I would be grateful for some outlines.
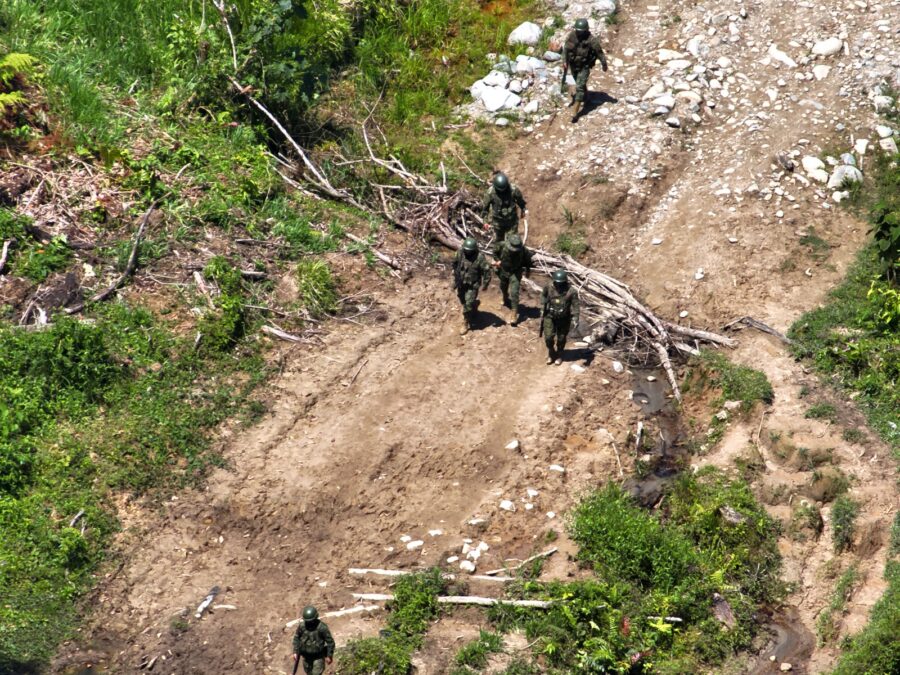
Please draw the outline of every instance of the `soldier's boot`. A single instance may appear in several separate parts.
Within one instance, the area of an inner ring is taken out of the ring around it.
[[[461,329],[460,327],[460,335],[466,335],[470,331],[471,327],[470,317],[467,312],[463,314]]]
[[[570,92],[570,101],[567,107],[571,107],[576,103],[576,99],[575,94],[573,91],[571,94]]]
[[[554,350],[552,347],[548,349],[548,357],[546,361],[547,366],[548,365],[552,365],[556,359],[556,355]]]
[[[513,327],[517,326],[518,322],[519,314],[518,307],[519,306],[515,305],[510,308],[510,319],[509,324]]]
[[[582,101],[576,101],[575,103],[571,120],[573,124],[578,120],[583,107]]]
[[[558,340],[557,344],[557,348],[555,361],[555,365],[562,365],[562,357],[565,347],[565,340]]]
[[[511,307],[511,303],[509,295],[505,292],[503,295],[503,306],[507,308]]]

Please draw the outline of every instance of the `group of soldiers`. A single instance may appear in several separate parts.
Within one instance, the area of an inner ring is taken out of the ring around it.
[[[534,259],[518,231],[520,216],[524,218],[527,212],[525,199],[520,189],[511,183],[506,175],[501,172],[495,174],[483,204],[485,229],[493,228],[493,263],[489,263],[474,238],[466,238],[456,256],[453,268],[454,286],[463,309],[462,335],[468,333],[472,326],[473,315],[477,311],[479,290],[487,290],[494,271],[498,277],[504,305],[509,311],[509,324],[514,327],[519,323],[519,301],[521,278],[530,274]],[[547,364],[559,365],[569,332],[579,321],[579,298],[576,290],[569,284],[566,269],[552,272],[551,282],[544,287],[541,296],[541,318],[540,331],[548,350]],[[578,19],[566,40],[562,55],[565,66],[562,83],[565,88],[566,74],[570,72],[575,81],[575,89],[569,105],[574,107],[572,121],[576,122],[582,111],[587,92],[587,82],[591,69],[599,59],[604,71],[608,68],[605,56],[598,39],[590,34],[587,19]],[[335,642],[327,625],[320,620],[315,607],[306,606],[293,639],[294,674],[301,662],[307,675],[322,675],[333,660]]]
[[[495,175],[485,198],[483,209],[485,228],[493,227],[493,264],[488,263],[475,238],[466,238],[456,255],[453,266],[454,286],[463,309],[463,323],[460,334],[467,334],[472,327],[473,314],[477,311],[479,290],[486,290],[492,277],[492,267],[498,276],[504,305],[509,311],[508,322],[514,328],[519,322],[519,301],[521,278],[529,275],[533,265],[533,254],[525,245],[518,231],[519,217],[526,215],[526,204],[520,189],[511,184],[507,176],[501,172]],[[541,299],[541,316],[540,335],[544,338],[548,351],[547,364],[561,364],[567,337],[572,327],[578,325],[580,309],[578,292],[569,284],[567,270],[559,269],[551,274],[552,281],[543,288]]]

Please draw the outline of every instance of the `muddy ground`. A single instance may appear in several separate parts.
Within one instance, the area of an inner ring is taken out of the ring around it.
[[[56,672],[95,663],[105,672],[133,672],[145,659],[158,657],[157,673],[289,673],[290,631],[284,627],[307,602],[329,611],[354,605],[351,593],[385,589],[387,582],[350,576],[348,567],[414,569],[445,562],[469,538],[490,546],[477,563],[482,571],[541,550],[556,532],[561,551],[546,564],[542,578],[567,578],[577,574],[564,533],[565,514],[582,490],[619,477],[616,449],[627,475],[635,460],[625,439],[646,414],[633,400],[634,377],[614,370],[615,351],[572,351],[563,367],[545,367],[533,296],[526,296],[526,320],[516,328],[505,325],[495,285],[484,296],[477,330],[460,337],[458,310],[445,267],[424,265],[405,283],[390,278],[370,291],[379,311],[330,325],[324,348],[283,348],[284,371],[264,393],[271,412],[251,430],[223,429],[221,437],[229,466],[212,474],[203,489],[173,493],[162,504],[135,502],[122,507],[121,565],[110,568],[87,605],[92,609],[78,639],[61,650]],[[604,33],[611,57],[622,58],[609,74],[595,73],[591,86],[617,100],[594,105],[576,126],[569,123],[565,109],[530,132],[512,128],[503,167],[522,188],[529,202],[530,243],[551,245],[566,228],[582,227],[589,245],[584,260],[627,283],[660,315],[713,330],[748,314],[782,331],[837,284],[866,238],[866,224],[833,202],[831,191],[802,180],[773,160],[778,151],[815,155],[847,151],[877,123],[870,102],[858,38],[885,18],[896,29],[897,5],[857,3],[670,3],[663,8],[640,1],[622,4],[623,23]],[[861,444],[843,441],[842,428],[864,426],[863,417],[794,361],[778,338],[744,330],[730,358],[766,372],[775,389],[775,403],[729,424],[722,442],[690,461],[736,471],[735,460],[751,453],[760,467],[753,486],[773,515],[787,522],[797,500],[808,499],[812,473],[791,460],[790,447],[830,450],[830,463],[851,477],[850,494],[862,504],[855,550],[833,561],[827,503],[823,535],[801,542],[784,534],[785,578],[796,586],[776,620],[778,637],[733,670],[765,672],[788,660],[796,672],[823,673],[837,658],[834,645],[816,646],[815,623],[841,571],[856,560],[861,579],[840,622],[839,636],[859,630],[882,591],[887,527],[899,503],[890,451],[869,431]],[[626,103],[627,96],[640,97],[660,72],[656,49],[679,49],[688,36],[715,28],[732,37],[737,23],[738,39],[721,43],[732,61],[733,97],[703,111],[703,122],[675,129]],[[446,673],[457,649],[485,622],[482,613],[465,609],[437,622],[418,658],[420,673]],[[822,81],[796,78],[814,65],[801,63],[796,70],[761,61],[771,40],[801,59],[808,37],[821,38],[847,33],[848,51],[831,58],[832,73]],[[340,645],[357,636],[376,634],[382,624],[378,612],[329,621]],[[831,399],[842,411],[839,425],[803,417],[810,403]],[[229,606],[195,620],[190,612],[214,585],[222,590],[215,603]],[[801,243],[812,230],[825,244]],[[513,512],[498,508],[506,498],[516,504]],[[472,592],[496,593],[473,582]],[[780,108],[766,91],[780,91]],[[424,544],[408,551],[406,537]]]

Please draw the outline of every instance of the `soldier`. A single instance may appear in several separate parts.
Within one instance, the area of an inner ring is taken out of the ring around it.
[[[507,176],[503,172],[499,172],[493,176],[492,184],[485,197],[482,210],[486,229],[492,224],[494,233],[494,241],[493,250],[495,257],[499,254],[500,246],[509,234],[518,231],[519,211],[521,210],[523,218],[526,211],[526,203],[520,190],[516,185],[511,185]]]
[[[501,245],[498,259],[494,262],[499,280],[504,306],[510,308],[510,325],[517,326],[519,313],[518,314],[520,284],[523,273],[528,276],[532,267],[532,253],[524,245],[519,234],[511,233]]]
[[[454,285],[460,302],[463,306],[463,325],[460,334],[465,335],[471,328],[471,322],[472,316],[478,305],[479,286],[483,290],[487,290],[491,277],[491,269],[483,254],[479,251],[477,243],[472,237],[464,239],[461,249],[457,252],[454,264]]]
[[[548,352],[547,365],[554,364],[559,365],[563,362],[561,357],[566,343],[567,336],[572,325],[578,326],[580,310],[579,298],[576,290],[569,285],[567,272],[563,270],[558,270],[552,273],[552,283],[545,286],[542,292],[542,316],[541,333],[544,337]]]
[[[587,92],[587,84],[591,69],[598,59],[604,72],[608,70],[606,58],[598,38],[591,35],[587,19],[583,18],[576,20],[573,31],[569,33],[563,48],[562,59],[575,80],[575,93],[571,104],[575,106],[573,111],[572,122],[576,122],[583,109],[584,102]]]
[[[302,657],[305,675],[321,675],[325,672],[326,666],[332,663],[335,647],[335,643],[330,631],[326,624],[318,619],[318,613],[315,607],[307,606],[302,613],[302,621],[298,627],[293,639],[293,657],[295,664],[294,670],[296,674],[296,664]]]

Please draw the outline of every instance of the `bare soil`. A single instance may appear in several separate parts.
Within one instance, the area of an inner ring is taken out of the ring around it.
[[[423,568],[459,554],[464,538],[489,544],[477,565],[483,571],[543,549],[556,533],[561,551],[544,566],[544,579],[577,575],[564,529],[565,513],[583,490],[619,476],[612,437],[628,474],[635,458],[625,438],[646,415],[632,400],[633,377],[613,372],[614,353],[573,351],[563,367],[546,367],[531,295],[527,320],[515,329],[505,324],[495,287],[485,293],[477,330],[459,337],[459,313],[445,267],[422,268],[407,284],[392,279],[371,290],[381,310],[352,322],[333,322],[323,347],[284,349],[285,370],[266,389],[271,412],[251,430],[221,429],[227,467],[211,475],[204,488],[171,494],[163,503],[124,503],[119,566],[109,570],[88,603],[90,613],[79,638],[63,649],[56,671],[92,663],[109,672],[133,672],[144,659],[159,656],[157,673],[289,673],[290,632],[284,626],[308,602],[326,611],[354,605],[351,593],[385,589],[388,581],[349,576],[348,567]],[[850,151],[853,134],[869,134],[875,119],[847,55],[823,82],[794,79],[795,70],[760,63],[771,40],[797,56],[808,52],[803,37],[850,31],[850,43],[878,18],[897,15],[897,6],[828,3],[748,3],[739,41],[726,44],[737,76],[731,100],[705,110],[703,124],[675,129],[625,103],[626,95],[641,96],[661,68],[654,56],[659,47],[677,49],[686,36],[727,24],[707,23],[704,14],[739,10],[674,2],[662,14],[681,20],[665,23],[658,5],[627,1],[608,52],[618,59],[629,46],[637,52],[607,74],[595,73],[591,87],[609,92],[618,102],[599,104],[573,127],[565,111],[512,142],[502,165],[525,192],[529,205],[530,243],[550,245],[569,226],[559,205],[567,205],[589,238],[586,261],[629,283],[659,314],[711,329],[748,314],[781,330],[819,303],[842,276],[865,239],[866,224],[830,201],[831,191],[807,184],[773,163],[774,152],[796,148],[815,156],[832,147]],[[766,372],[775,389],[775,404],[730,422],[724,439],[693,465],[715,464],[736,473],[735,460],[751,451],[762,461],[754,486],[772,514],[787,524],[781,542],[786,578],[795,588],[774,624],[780,627],[738,671],[769,672],[788,660],[797,672],[822,673],[836,661],[835,644],[816,645],[815,625],[840,573],[855,561],[861,576],[840,623],[840,637],[859,630],[882,591],[887,526],[899,501],[889,449],[869,433],[863,445],[843,441],[842,428],[865,425],[850,401],[838,400],[769,336],[743,330],[731,358]],[[799,447],[830,452],[829,464],[849,476],[851,495],[861,503],[859,537],[850,552],[834,558],[827,503],[819,504],[826,524],[820,537],[798,541],[787,533],[793,507],[808,496],[812,472],[779,453],[773,435]],[[482,614],[462,609],[437,622],[417,660],[422,673],[447,673],[459,646],[476,636]],[[340,645],[359,635],[374,635],[382,624],[376,612],[328,621]],[[829,398],[842,411],[839,425],[803,417],[810,403]],[[234,605],[195,619],[192,611],[214,585],[222,588],[215,604]],[[811,229],[828,244],[824,252],[799,243]],[[770,87],[781,91],[782,109],[766,106]],[[768,116],[755,129],[744,120],[765,107]],[[798,103],[808,97],[826,110],[819,115]],[[504,498],[516,504],[513,513],[498,508]],[[425,544],[408,551],[404,536]],[[746,187],[770,188],[769,198]],[[497,592],[471,583],[472,592]]]

